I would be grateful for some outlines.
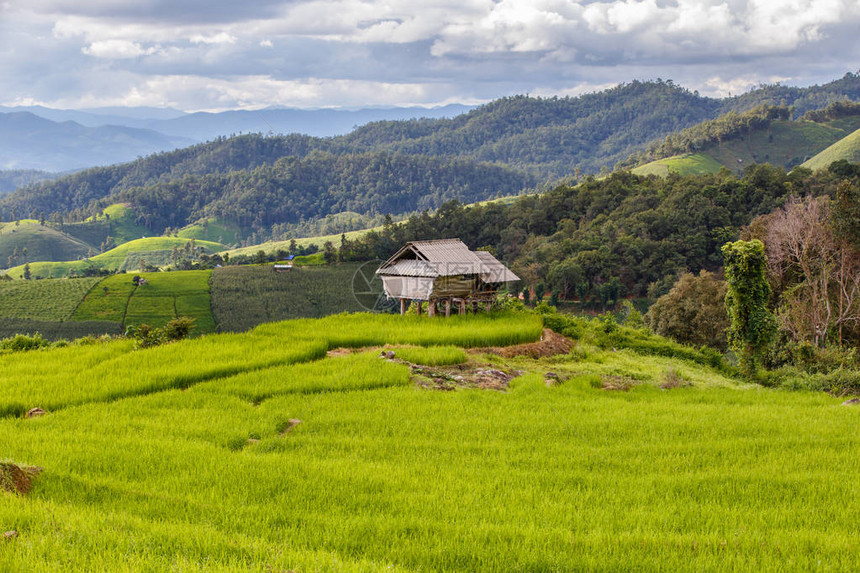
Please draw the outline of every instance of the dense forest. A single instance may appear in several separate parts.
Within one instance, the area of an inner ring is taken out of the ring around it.
[[[41,181],[57,179],[60,175],[37,170],[27,169],[7,169],[5,170],[0,170],[0,196],[10,193],[15,190]]]
[[[860,73],[852,73],[848,72],[840,79],[821,85],[816,85],[805,88],[787,86],[779,84],[763,85],[744,94],[724,99],[721,104],[720,115],[732,111],[739,113],[763,105],[781,105],[793,108],[794,116],[800,117],[810,111],[824,108],[833,103],[846,100],[860,101]]]
[[[755,217],[773,212],[792,196],[836,196],[837,186],[847,179],[843,170],[816,172],[798,168],[791,172],[767,165],[750,166],[741,178],[726,171],[713,175],[659,178],[638,176],[622,171],[601,180],[590,178],[576,186],[562,185],[542,195],[528,195],[509,205],[494,203],[467,207],[453,200],[434,213],[423,213],[346,244],[342,258],[386,258],[406,241],[460,236],[471,248],[487,247],[514,269],[527,286],[543,285],[547,292],[556,292],[563,298],[597,297],[609,303],[624,295],[656,297],[666,293],[683,271],[719,270],[723,262],[720,249],[726,242],[737,239]],[[860,188],[860,179],[850,171],[847,180]]]

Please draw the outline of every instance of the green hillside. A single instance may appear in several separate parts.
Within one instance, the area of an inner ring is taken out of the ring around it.
[[[826,169],[832,162],[840,160],[845,160],[851,163],[856,163],[860,162],[860,128],[817,154],[813,157],[802,164],[802,167],[808,168],[813,170]]]
[[[82,273],[89,269],[100,269],[112,271],[139,270],[141,261],[150,266],[166,266],[172,262],[173,248],[183,249],[191,240],[174,237],[152,237],[130,241],[106,252],[81,261],[51,262],[39,262],[29,264],[33,277],[58,278],[66,276],[71,272]],[[211,254],[224,249],[224,245],[208,241],[195,241],[197,247],[201,247]],[[23,264],[8,270],[7,274],[14,278],[21,278],[24,270]]]
[[[860,561],[856,548],[858,418],[858,409],[823,393],[775,391],[744,384],[709,367],[619,347],[595,347],[588,328],[571,353],[539,359],[476,353],[452,367],[432,366],[444,347],[501,346],[539,340],[542,324],[532,315],[498,315],[431,320],[417,317],[350,315],[265,325],[250,333],[214,335],[144,350],[123,341],[0,356],[0,445],[6,466],[35,466],[25,495],[0,494],[0,524],[16,536],[1,541],[0,556],[5,570],[240,571],[577,571],[582,570],[761,571],[858,570]],[[382,345],[420,345],[403,352],[413,364],[378,358],[379,351],[361,348]],[[49,413],[33,420],[19,417],[36,404]],[[354,347],[358,352],[326,357],[326,350]]]
[[[688,155],[676,156],[659,160],[643,165],[637,167],[631,170],[634,174],[642,176],[655,175],[662,177],[666,177],[671,173],[676,173],[683,176],[697,174],[717,173],[724,166],[706,153],[697,153]]]
[[[186,226],[179,230],[176,234],[177,237],[188,239],[192,239],[216,242],[226,245],[233,245],[239,243],[243,236],[243,230],[237,225],[218,218],[207,218]]]
[[[83,221],[60,224],[53,222],[40,222],[31,218],[7,223],[0,222],[0,268],[11,267],[25,263],[73,261],[101,251],[110,246],[141,238],[152,233],[135,222],[136,215],[127,205],[115,204],[107,207],[98,215],[90,217]]]
[[[118,244],[145,237],[153,233],[149,230],[136,222],[137,215],[128,204],[118,203],[105,206],[98,215],[88,218],[86,222],[95,223],[102,223],[106,228],[106,233]],[[75,228],[74,223],[70,227]]]
[[[721,166],[737,173],[754,164],[768,163],[789,169],[806,161],[860,128],[860,108],[850,108],[848,116],[828,117],[827,110],[820,112],[818,121],[803,119],[793,121],[779,118],[788,112],[783,108],[769,108],[740,115],[734,114],[703,123],[668,137],[664,141],[655,143],[631,162],[644,161],[631,170],[638,175],[656,174],[662,177],[673,171],[682,175],[716,173]],[[695,151],[691,153],[678,153],[686,149]]]
[[[354,240],[362,237],[372,230],[378,230],[382,227],[376,227],[372,229],[366,229],[335,234],[293,239],[298,247],[307,247],[311,245],[315,245],[321,250],[326,242],[330,242],[335,246],[339,246],[343,235],[349,240]],[[269,241],[255,245],[227,250],[221,255],[226,254],[232,257],[239,255],[252,256],[262,250],[267,253],[275,253],[279,251],[288,251],[290,247],[292,240],[286,240],[282,241]]]
[[[74,260],[87,255],[92,249],[90,245],[66,233],[57,230],[47,225],[42,225],[37,221],[25,221],[0,223],[0,268],[22,264],[28,261],[41,261]]]

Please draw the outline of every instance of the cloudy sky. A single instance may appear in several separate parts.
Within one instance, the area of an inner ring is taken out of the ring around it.
[[[244,0],[0,0],[0,105],[45,105],[53,107],[142,106],[172,107],[186,111],[260,108],[268,106],[311,107],[476,103],[511,94],[556,95],[580,94],[635,79],[669,79],[707,95],[739,94],[760,83],[780,82],[800,86],[830,81],[860,67],[860,0]]]

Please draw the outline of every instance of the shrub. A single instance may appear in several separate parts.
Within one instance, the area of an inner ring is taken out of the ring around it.
[[[125,336],[131,337],[135,339],[135,344],[137,348],[147,348],[170,342],[178,341],[186,338],[194,326],[194,319],[187,317],[180,317],[169,322],[162,328],[155,328],[145,323],[141,324],[136,327],[129,327]]]
[[[12,337],[0,340],[0,350],[7,350],[13,352],[22,352],[50,346],[50,342],[42,338],[41,334],[37,333],[31,336],[19,334]]]
[[[820,376],[821,388],[829,393],[837,395],[856,394],[860,393],[860,371],[850,369],[840,368],[832,372]]]
[[[194,328],[195,319],[186,316],[183,316],[170,321],[163,327],[163,335],[166,341],[174,341],[181,340],[187,337]]]

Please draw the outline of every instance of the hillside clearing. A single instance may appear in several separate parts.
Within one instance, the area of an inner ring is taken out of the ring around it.
[[[813,170],[825,169],[832,163],[839,160],[846,160],[854,164],[860,160],[860,128],[849,135],[830,146],[802,164],[802,166]]]
[[[183,250],[191,240],[177,237],[151,237],[129,241],[105,252],[80,261],[48,262],[30,263],[31,275],[46,278],[61,278],[72,272],[82,273],[88,269],[114,271],[139,270],[142,262],[147,265],[156,266],[166,266],[172,263],[173,249]],[[211,254],[224,248],[222,244],[206,241],[195,241],[196,247],[201,247]],[[15,278],[21,278],[23,274],[23,264],[9,269],[6,273]]]

